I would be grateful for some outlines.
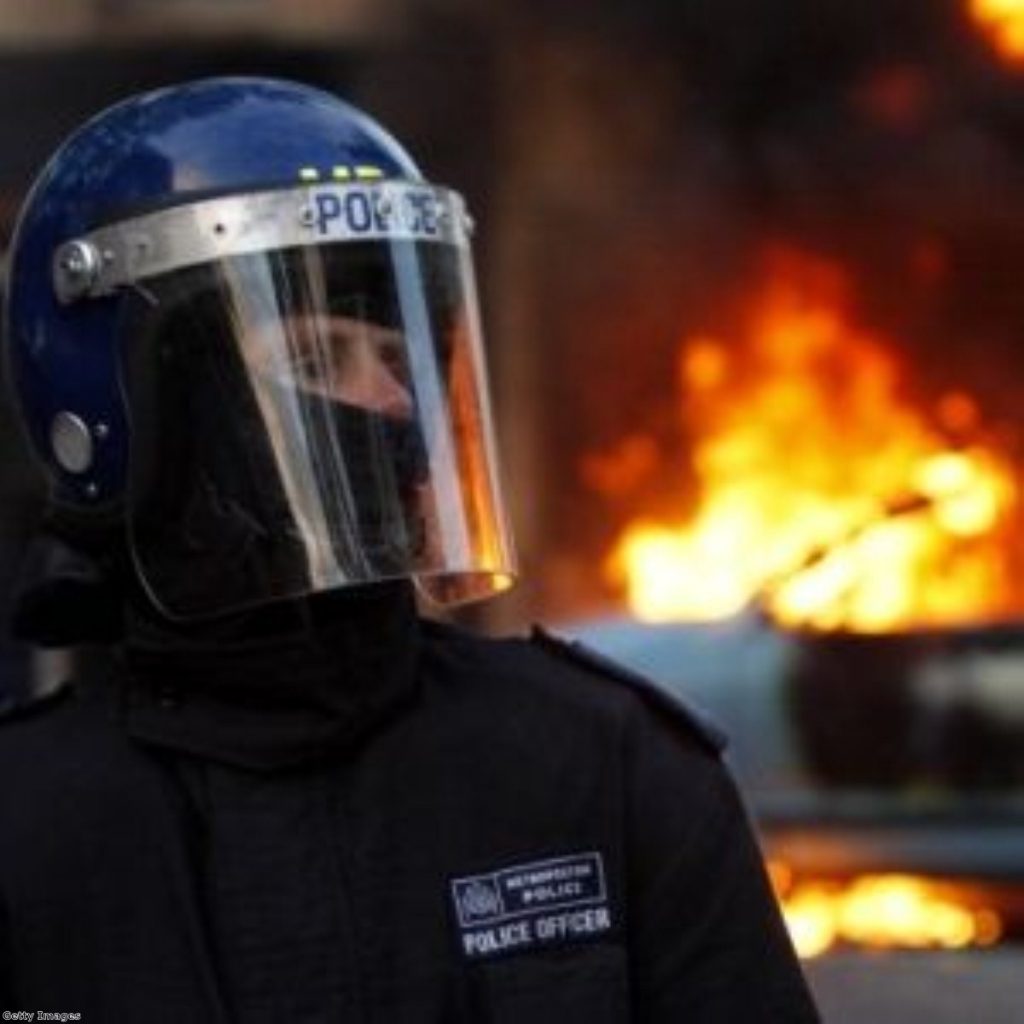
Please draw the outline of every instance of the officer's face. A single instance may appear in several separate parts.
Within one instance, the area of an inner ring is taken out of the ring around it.
[[[321,395],[351,405],[405,419],[413,415],[413,403],[402,332],[348,316],[328,316],[296,316],[262,329],[246,344],[246,359],[256,376],[311,394]]]

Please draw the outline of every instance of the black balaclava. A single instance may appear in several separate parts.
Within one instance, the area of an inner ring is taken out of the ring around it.
[[[132,519],[137,550],[146,552],[142,574],[151,579],[159,602],[162,579],[174,589],[167,604],[207,612],[247,605],[253,595],[315,591],[306,549],[272,449],[272,439],[219,298],[208,289],[181,299],[159,317],[147,311],[148,335],[137,337],[129,319],[124,353],[127,396],[133,414]],[[414,495],[430,474],[426,445],[416,418],[361,407],[331,395],[302,391],[303,426],[320,452],[344,451],[349,491],[326,504],[327,527],[336,544],[350,547],[335,550],[340,565],[350,567],[360,579],[400,577],[421,559],[427,532]],[[263,381],[260,385],[271,397],[298,386]]]
[[[190,623],[170,621],[152,604],[123,555],[96,554],[52,530],[37,537],[27,557],[12,629],[19,638],[38,645],[90,650],[83,695],[116,700],[124,727],[139,742],[253,770],[276,770],[347,751],[415,697],[419,631],[413,586],[405,580],[327,592]]]

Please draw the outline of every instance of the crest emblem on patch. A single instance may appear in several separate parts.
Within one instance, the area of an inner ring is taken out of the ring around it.
[[[456,892],[459,905],[459,919],[463,922],[471,921],[475,919],[486,919],[501,915],[501,902],[495,885],[481,879],[473,879]]]

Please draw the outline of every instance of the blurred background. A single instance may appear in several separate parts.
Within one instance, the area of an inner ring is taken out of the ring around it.
[[[31,177],[69,129],[123,94],[203,75],[245,73],[296,78],[335,91],[375,114],[411,148],[429,178],[464,192],[480,226],[477,251],[506,484],[523,563],[523,582],[475,624],[504,631],[544,618],[711,710],[733,737],[729,756],[755,815],[789,923],[829,1022],[1006,1022],[1022,1019],[1024,972],[1024,288],[1024,0],[555,0],[478,4],[456,0],[0,0],[0,240],[6,241]],[[43,498],[6,405],[0,414],[0,610],[6,619],[21,552]],[[52,666],[6,639],[0,645],[0,703],[24,697],[25,680],[52,678]]]

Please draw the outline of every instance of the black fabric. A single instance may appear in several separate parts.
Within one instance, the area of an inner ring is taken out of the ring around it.
[[[120,660],[124,670],[119,675],[124,727],[130,736],[164,748],[255,770],[270,771],[322,758],[356,744],[416,696],[419,635],[412,584],[397,582],[314,595],[306,600],[274,604],[259,610],[201,624],[174,625],[141,601],[129,606]]]
[[[602,1024],[799,1024],[817,1019],[770,893],[740,801],[724,766],[673,716],[664,714],[627,686],[528,641],[485,641],[433,623],[419,626],[412,689],[344,741],[322,746],[315,759],[243,768],[232,732],[210,727],[200,750],[175,727],[182,704],[124,709],[112,684],[87,688],[48,711],[0,728],[0,947],[7,955],[0,1006],[77,1012],[90,1024],[134,1021],[269,1024],[521,1024],[587,1021]],[[592,939],[470,962],[461,954],[449,883],[505,867],[588,853],[601,856],[612,929]],[[303,674],[254,648],[215,677],[216,700],[233,705],[252,679],[255,693]],[[187,657],[167,659],[134,643],[133,682],[199,690]],[[354,629],[307,673],[344,689],[368,682],[375,659],[350,660]],[[281,710],[245,696],[247,722]],[[344,717],[333,705],[322,714]]]
[[[93,556],[79,544],[71,544],[52,532],[44,532],[33,539],[26,551],[17,585],[10,632],[17,639],[44,647],[63,647],[116,641],[122,633],[123,595],[117,581],[118,573],[111,559]]]
[[[657,707],[671,716],[700,744],[712,755],[720,755],[728,745],[728,736],[707,714],[660,687],[652,680],[607,657],[578,640],[571,640],[560,637],[539,626],[534,626],[531,636],[532,640],[558,656],[580,664],[590,670],[603,674],[632,688]]]

